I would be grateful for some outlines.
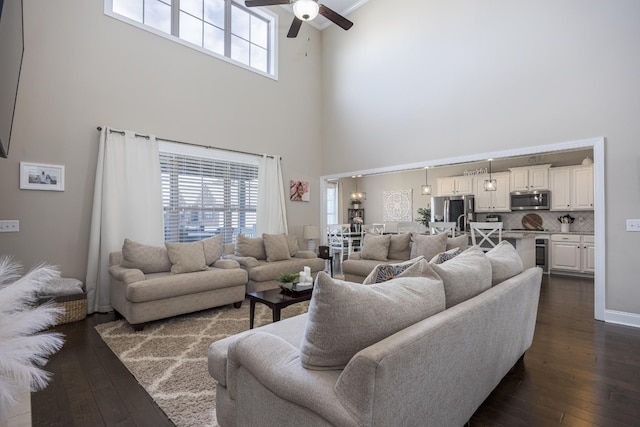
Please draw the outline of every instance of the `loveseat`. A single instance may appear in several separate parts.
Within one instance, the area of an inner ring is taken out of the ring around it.
[[[463,426],[531,344],[534,332],[542,273],[538,266],[522,272],[522,263],[512,246],[505,242],[486,255],[476,246],[441,264],[429,263],[422,257],[389,281],[367,285],[334,280],[324,273],[318,275],[307,313],[214,342],[209,348],[208,365],[210,375],[217,381],[216,410],[218,423],[223,427],[240,426]]]
[[[361,283],[379,263],[401,263],[420,256],[430,260],[436,255],[445,251],[457,248],[464,250],[468,247],[468,238],[465,234],[452,239],[443,233],[435,235],[428,235],[414,232],[409,233],[382,235],[369,234],[365,235],[361,251],[352,253],[347,260],[343,261],[342,268],[346,281]]]
[[[165,247],[155,247],[125,239],[121,252],[111,253],[109,258],[110,288],[111,304],[115,311],[125,318],[135,330],[142,330],[147,322],[233,303],[238,309],[244,299],[247,280],[247,272],[241,268],[237,262],[220,258],[222,253],[222,236],[216,236],[209,239],[191,243],[165,243]]]
[[[237,261],[248,274],[248,279],[246,287],[246,293],[278,288],[281,284],[276,280],[280,274],[285,273],[295,274],[303,271],[305,266],[309,267],[314,278],[318,272],[325,269],[326,263],[324,259],[318,258],[314,252],[299,250],[297,236],[288,234],[264,234],[260,237],[251,238],[240,234],[235,244],[226,244],[224,248],[224,259]]]

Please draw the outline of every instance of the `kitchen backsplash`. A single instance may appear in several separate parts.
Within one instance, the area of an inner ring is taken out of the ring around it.
[[[540,216],[542,220],[542,228],[546,230],[560,232],[560,223],[557,218],[567,214],[574,218],[574,222],[570,226],[570,231],[575,232],[594,233],[594,211],[577,211],[573,212],[561,211],[539,211],[530,211],[498,213],[501,217],[505,230],[523,228],[522,219],[526,214],[534,213]],[[477,221],[483,221],[486,219],[487,214],[477,214]]]

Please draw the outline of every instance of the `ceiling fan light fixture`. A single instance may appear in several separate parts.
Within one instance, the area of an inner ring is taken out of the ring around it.
[[[308,21],[314,19],[318,15],[319,11],[319,6],[317,2],[313,0],[298,0],[293,3],[293,9],[295,16],[299,19],[303,21]]]

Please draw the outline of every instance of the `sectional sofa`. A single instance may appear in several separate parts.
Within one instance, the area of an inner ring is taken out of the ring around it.
[[[221,427],[244,426],[462,426],[531,345],[534,332],[542,273],[537,267],[522,271],[522,262],[512,246],[505,242],[487,254],[474,247],[441,264],[429,263],[423,257],[396,270],[397,276],[385,282],[366,285],[334,280],[324,273],[318,275],[308,313],[217,341],[209,347],[209,373],[217,381],[216,404],[217,420]]]

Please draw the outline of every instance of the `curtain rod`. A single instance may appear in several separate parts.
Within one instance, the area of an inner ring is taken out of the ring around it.
[[[158,140],[168,142],[200,147],[208,149],[213,149],[255,156],[262,157],[263,155],[261,154],[243,151],[225,148],[222,148],[204,145],[186,142],[168,139],[162,138],[155,138]],[[134,133],[135,137],[149,139],[149,135],[145,135]],[[125,135],[125,132],[111,129],[109,129],[110,133],[120,133],[121,135]],[[267,157],[272,158],[277,158],[273,155],[266,155]],[[98,126],[97,129],[98,131],[102,131],[102,127]]]

